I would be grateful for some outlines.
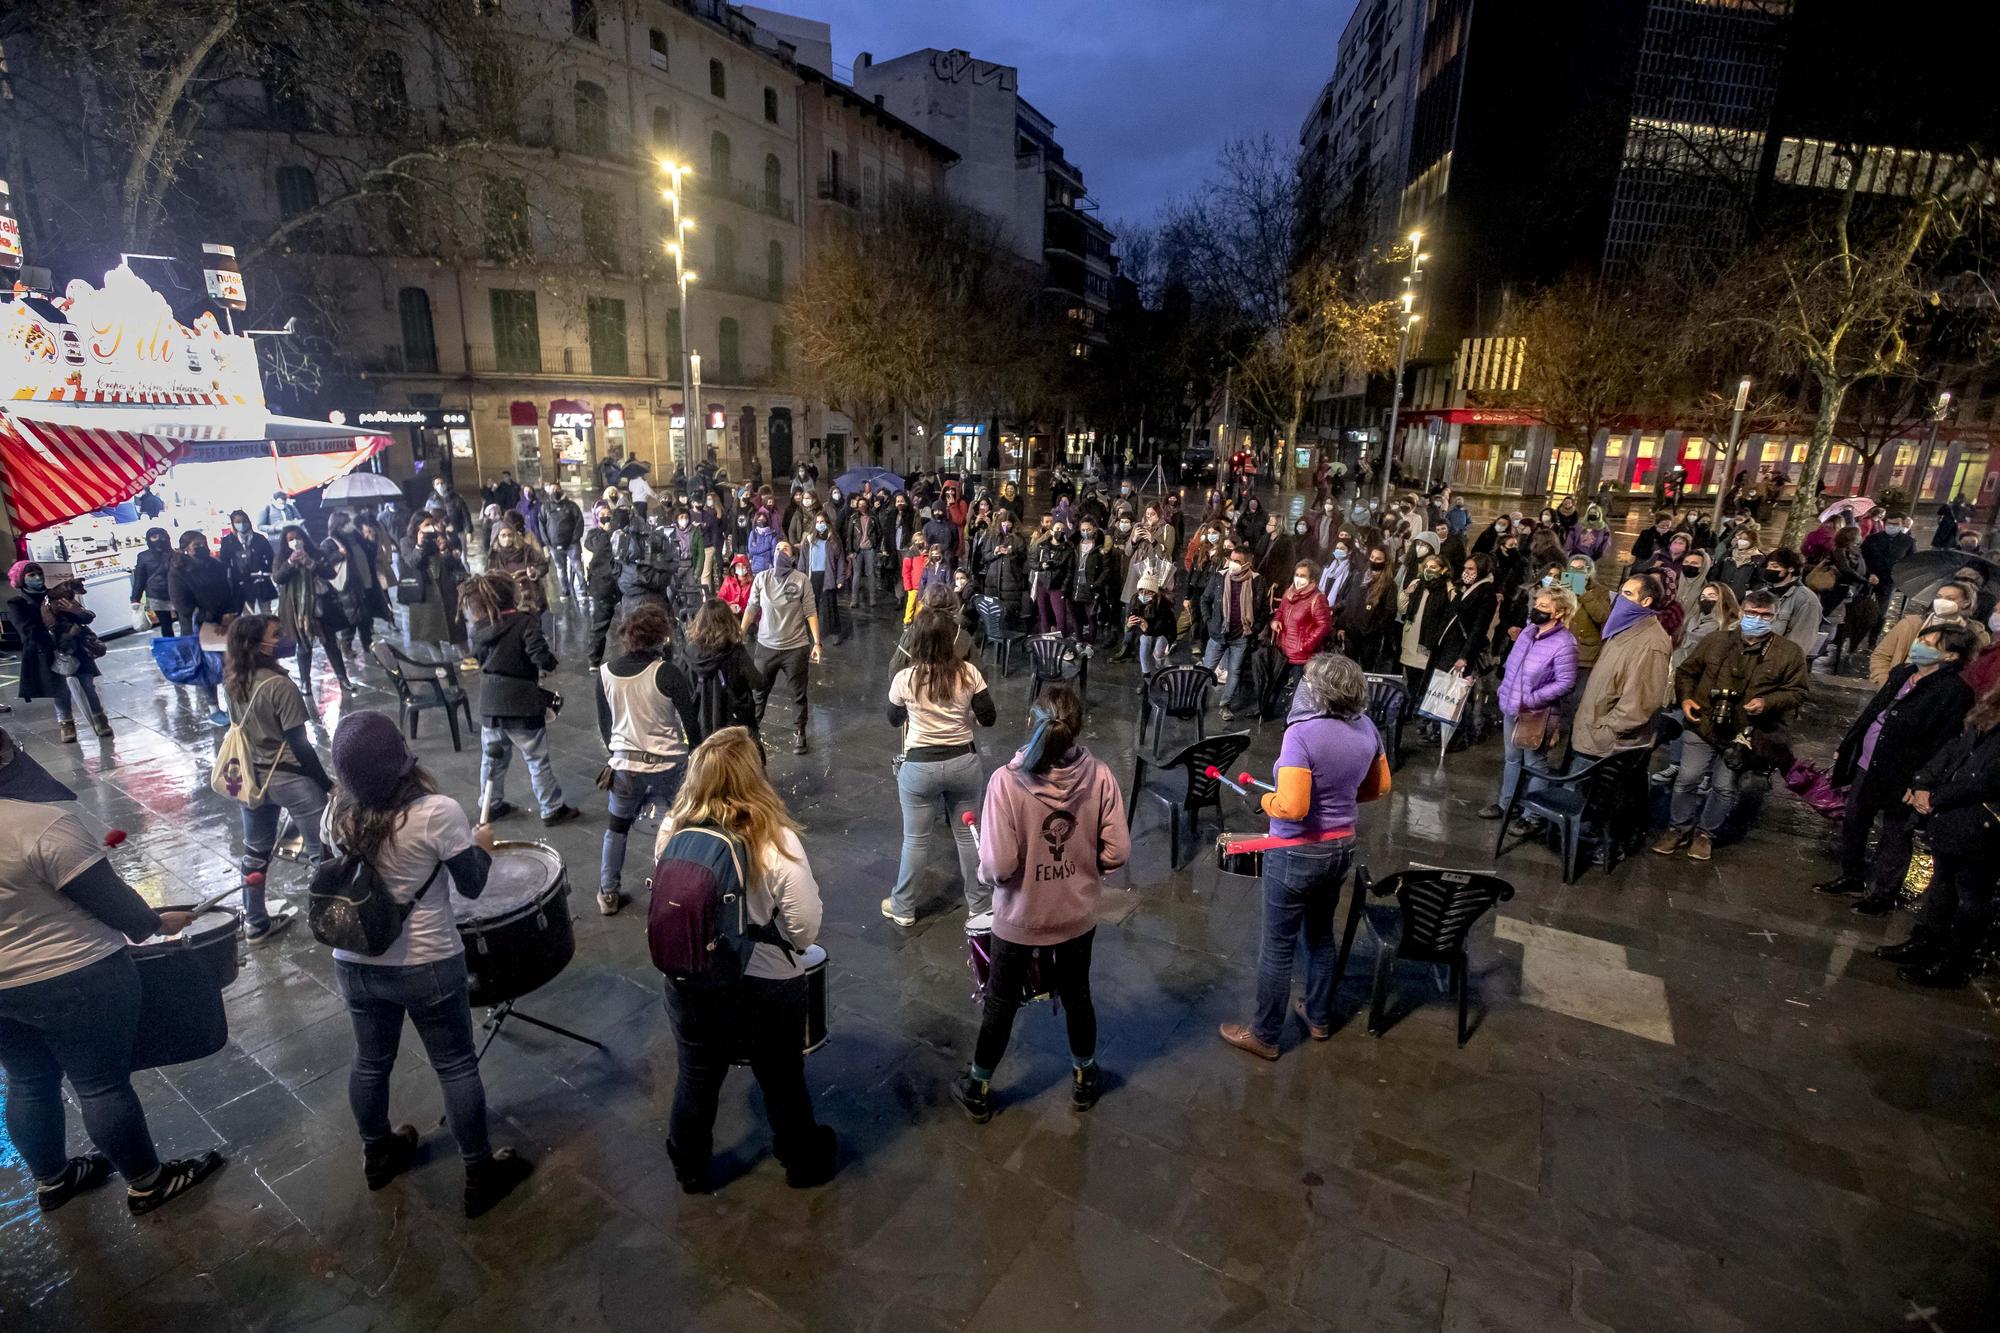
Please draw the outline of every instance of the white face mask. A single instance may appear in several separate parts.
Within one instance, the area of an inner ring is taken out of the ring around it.
[[[1941,617],[1953,618],[1961,615],[1961,607],[1955,598],[1939,596],[1933,599],[1932,608],[1934,614]]]
[[[1310,581],[1305,575],[1295,575],[1293,580],[1294,586],[1297,590],[1303,591],[1310,586]]]

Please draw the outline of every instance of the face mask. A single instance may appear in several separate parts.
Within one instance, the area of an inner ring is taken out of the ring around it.
[[[1510,525],[1505,522],[1495,522],[1493,530],[1497,533],[1505,533],[1509,531]]]
[[[45,590],[46,584],[43,575],[29,575],[24,577],[22,585],[25,590],[31,592],[41,592]]]
[[[1248,567],[1247,563],[1240,561],[1231,561],[1229,567],[1231,573],[1235,576],[1240,578],[1248,573]]]
[[[1424,581],[1429,582],[1435,582],[1440,581],[1443,577],[1443,572],[1440,570],[1427,568],[1422,571],[1421,576]]]
[[[1766,579],[1773,584],[1782,584],[1786,578],[1786,571],[1781,567],[1767,566],[1764,571]]]
[[[1884,530],[1891,535],[1901,535],[1908,530],[1905,526],[1892,524],[1885,526]]]
[[[1739,629],[1746,638],[1758,638],[1770,632],[1772,625],[1771,617],[1746,612],[1739,618]]]
[[[1461,575],[1462,582],[1468,586],[1477,581],[1478,576],[1476,571],[1468,571]]]
[[[769,526],[769,519],[761,516],[756,521],[756,527],[761,530],[768,530]]]
[[[1336,506],[1331,503],[1323,505],[1323,512],[1329,515],[1336,513]]]
[[[1698,564],[1685,564],[1681,566],[1681,571],[1684,576],[1690,578],[1699,578],[1703,573],[1703,567]]]
[[[791,555],[781,552],[774,556],[773,568],[781,576],[788,575],[795,567],[794,559]]]
[[[1557,582],[1557,576],[1550,574],[1542,577],[1540,581],[1540,586],[1544,588],[1552,588],[1556,586]]]
[[[234,524],[235,531],[241,534],[248,534],[251,529],[251,525],[247,520]]]
[[[823,522],[815,523],[814,531],[818,534],[825,535],[828,531],[828,525]]]
[[[1334,561],[1338,563],[1344,563],[1348,561],[1350,557],[1350,552],[1345,548],[1336,548],[1332,554]]]
[[[1370,568],[1374,570],[1384,570],[1388,567],[1386,561],[1378,560],[1370,560]]]
[[[1935,615],[1945,618],[1957,618],[1961,613],[1961,609],[1956,599],[1948,597],[1935,597],[1932,603],[1932,610]]]
[[[1121,521],[1117,524],[1117,528],[1120,533],[1127,533],[1131,531],[1132,525],[1130,521]]]
[[[1211,532],[1206,535],[1206,541],[1212,544],[1219,541],[1219,534]]]
[[[1938,664],[1944,659],[1941,651],[1930,643],[1919,641],[1911,645],[1907,659],[1911,664],[1920,668]]]
[[[1305,575],[1294,575],[1293,583],[1296,590],[1303,591],[1310,586],[1310,581]]]
[[[1308,524],[1300,523],[1295,525],[1294,532],[1296,536],[1303,537],[1307,535],[1308,529]]]
[[[1747,552],[1751,547],[1751,542],[1746,538],[1735,539],[1734,546],[1738,552]]]
[[[1553,618],[1552,612],[1539,608],[1534,608],[1529,613],[1527,618],[1530,623],[1538,626],[1549,623]]]
[[[1699,607],[1704,612],[1713,612],[1717,604],[1716,598],[1703,598],[1699,600]]]

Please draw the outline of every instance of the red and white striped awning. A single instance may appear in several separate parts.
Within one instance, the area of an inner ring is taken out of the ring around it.
[[[82,514],[127,500],[159,478],[186,447],[177,440],[131,430],[59,424],[0,411],[0,468],[4,468],[5,500],[17,534],[31,533]]]

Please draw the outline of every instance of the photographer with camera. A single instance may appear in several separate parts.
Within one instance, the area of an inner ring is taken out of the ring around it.
[[[1742,774],[1768,766],[1774,751],[1782,750],[1785,721],[1807,696],[1808,674],[1804,652],[1792,640],[1773,632],[1781,598],[1773,591],[1761,587],[1746,594],[1735,630],[1711,632],[1675,672],[1675,693],[1687,724],[1682,761],[1675,778],[1669,826],[1652,845],[1657,854],[1672,855],[1685,847],[1691,860],[1706,861],[1712,856],[1712,841],[1735,806]],[[1699,791],[1705,777],[1710,787],[1705,800]]]

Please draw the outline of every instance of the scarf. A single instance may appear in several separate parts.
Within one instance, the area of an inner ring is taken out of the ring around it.
[[[1231,636],[1239,634],[1247,627],[1252,613],[1251,576],[1247,572],[1239,577],[1231,573],[1224,575],[1223,603],[1225,628]]]
[[[1607,642],[1640,620],[1655,614],[1653,609],[1642,607],[1623,597],[1617,597],[1605,621],[1600,638]]]

